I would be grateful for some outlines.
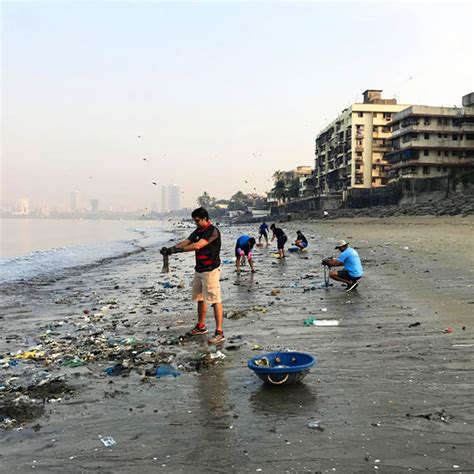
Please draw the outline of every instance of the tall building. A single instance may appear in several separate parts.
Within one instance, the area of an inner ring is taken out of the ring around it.
[[[19,201],[19,214],[26,215],[30,214],[29,213],[29,202],[28,198],[21,198]]]
[[[180,209],[180,190],[179,186],[173,184],[167,186],[163,185],[161,189],[161,212],[175,211]]]
[[[91,212],[98,212],[99,208],[99,200],[97,199],[91,199],[90,202]]]
[[[392,151],[385,156],[390,164],[390,178],[394,180],[401,178],[424,178],[446,176],[454,169],[461,171],[472,169],[474,165],[474,92],[463,97],[463,107],[442,107],[414,105],[394,115],[390,123],[392,134]]]
[[[161,191],[161,212],[167,212],[168,210],[168,201],[167,186],[163,185],[162,184]]]
[[[382,90],[366,90],[363,94],[363,103],[355,103],[346,109],[318,135],[315,141],[315,169],[314,173],[315,189],[317,193],[338,192],[351,188],[368,188],[382,186],[388,183],[388,164],[384,156],[390,150],[388,141],[391,136],[389,124],[394,114],[405,109],[409,106],[398,104],[396,99],[385,99],[381,97]]]
[[[168,187],[169,209],[171,211],[176,211],[180,209],[180,190],[179,186],[173,184]]]
[[[78,212],[79,208],[79,193],[78,191],[74,191],[70,193],[70,212],[73,213]]]

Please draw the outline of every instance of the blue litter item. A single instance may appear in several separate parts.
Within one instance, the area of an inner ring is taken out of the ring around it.
[[[181,373],[170,365],[168,364],[161,364],[156,370],[156,374],[157,378],[159,378],[172,375],[174,377],[181,375]]]
[[[292,253],[294,252],[298,252],[296,251],[301,250],[297,247],[296,246],[292,247],[290,247],[289,246],[288,251]]]
[[[299,383],[309,372],[311,368],[316,362],[316,358],[308,353],[296,352],[271,352],[254,357],[248,361],[248,367],[262,380],[266,383],[274,385],[285,385]]]

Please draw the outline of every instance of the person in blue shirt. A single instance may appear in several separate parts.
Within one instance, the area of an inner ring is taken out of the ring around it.
[[[343,266],[343,270],[336,271],[332,271],[328,274],[333,280],[340,281],[347,285],[346,289],[347,293],[358,287],[360,278],[363,276],[363,269],[359,255],[357,251],[349,246],[345,240],[339,240],[335,248],[341,252],[337,258],[327,258],[322,261],[322,264],[331,267]]]
[[[236,264],[236,270],[239,274],[240,270],[240,265],[245,263],[245,257],[248,260],[252,273],[255,273],[252,256],[252,249],[256,242],[255,238],[245,235],[238,237],[236,244],[235,250]]]
[[[266,246],[268,247],[268,233],[269,229],[267,224],[264,222],[260,225],[259,230],[259,244],[261,244],[261,240],[263,236],[264,237],[266,242]]]

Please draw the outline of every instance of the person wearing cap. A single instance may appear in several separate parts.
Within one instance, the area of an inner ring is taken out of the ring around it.
[[[248,260],[252,273],[255,273],[252,256],[252,250],[256,242],[255,238],[245,235],[238,237],[236,244],[235,250],[236,264],[236,271],[240,274],[240,264],[245,265],[245,257]]]
[[[322,261],[322,264],[331,267],[336,267],[343,266],[343,269],[338,271],[332,271],[328,274],[333,280],[340,281],[347,285],[346,290],[347,292],[351,291],[357,287],[360,279],[363,275],[363,269],[359,255],[357,251],[349,246],[345,240],[339,240],[335,248],[341,252],[337,258],[327,258]]]

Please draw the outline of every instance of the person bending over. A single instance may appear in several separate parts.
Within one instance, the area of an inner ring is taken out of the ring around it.
[[[322,264],[331,267],[336,267],[343,266],[343,269],[338,271],[331,271],[329,275],[331,279],[345,283],[347,292],[351,291],[357,287],[360,279],[363,275],[363,267],[358,253],[355,249],[351,248],[345,240],[339,240],[335,248],[341,252],[337,259],[331,258],[327,258],[322,261]]]
[[[245,263],[245,257],[248,260],[252,273],[255,273],[252,256],[252,250],[256,242],[255,238],[245,235],[238,237],[236,244],[235,250],[236,264],[236,268],[237,272],[240,272],[240,265]]]
[[[308,242],[306,238],[302,232],[301,231],[297,231],[297,236],[295,241],[294,244],[296,246],[301,250],[305,249],[308,245]]]

